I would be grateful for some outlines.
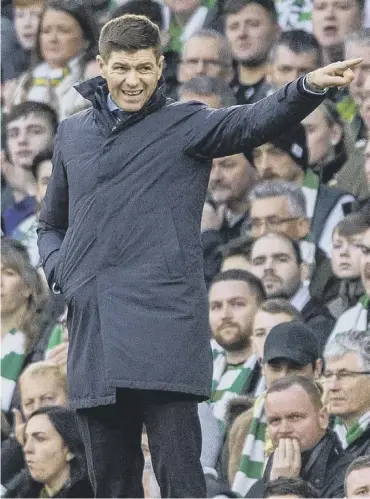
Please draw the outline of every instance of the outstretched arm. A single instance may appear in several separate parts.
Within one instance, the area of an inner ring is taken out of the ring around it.
[[[347,61],[338,62],[316,70],[301,78],[285,86],[274,94],[252,105],[236,106],[218,110],[213,110],[205,106],[199,106],[199,110],[194,116],[194,122],[185,139],[184,153],[200,159],[206,159],[226,156],[243,152],[248,148],[252,149],[272,139],[298,123],[314,110],[325,98],[327,89],[331,87],[344,87],[350,84],[354,77],[352,68],[359,64],[362,59],[355,59]]]

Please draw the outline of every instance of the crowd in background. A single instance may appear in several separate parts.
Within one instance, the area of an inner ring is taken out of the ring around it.
[[[165,58],[164,78],[168,97],[183,102],[195,99],[215,109],[241,104],[254,104],[297,78],[321,66],[339,60],[362,57],[349,89],[330,90],[327,100],[293,129],[282,130],[278,139],[242,154],[214,159],[201,224],[205,279],[209,295],[209,318],[213,365],[212,398],[198,406],[203,438],[202,462],[209,496],[248,497],[370,497],[370,1],[361,0],[2,0],[1,33],[1,134],[1,233],[1,324],[2,495],[9,497],[92,497],[82,442],[73,411],[68,408],[66,372],[68,349],[67,310],[62,296],[49,291],[40,263],[37,242],[38,216],[52,170],[53,141],[59,122],[92,105],[73,86],[100,75],[96,60],[99,29],[106,21],[127,13],[145,15],[159,26]],[[150,449],[144,432],[142,447],[145,458],[144,485],[146,497],[161,497],[150,461]]]

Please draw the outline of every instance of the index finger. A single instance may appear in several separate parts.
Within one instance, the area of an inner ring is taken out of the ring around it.
[[[363,62],[363,58],[353,58],[355,59],[351,59],[342,61],[338,61],[338,63],[333,63],[339,65],[336,67],[343,69],[348,68],[352,68],[362,63]]]

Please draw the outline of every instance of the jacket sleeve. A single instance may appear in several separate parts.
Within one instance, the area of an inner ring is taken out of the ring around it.
[[[184,153],[200,160],[226,156],[244,152],[245,150],[255,148],[292,127],[303,119],[315,109],[325,98],[325,94],[313,94],[303,88],[303,77],[288,84],[272,95],[267,97],[252,105],[235,106],[216,110],[204,106],[195,114],[193,128],[186,134],[185,141]]]
[[[68,184],[67,177],[61,151],[62,133],[62,126],[60,126],[56,137],[52,161],[53,167],[46,194],[42,203],[37,234],[38,232],[38,244],[40,257],[49,286],[52,287],[54,274],[54,269],[58,259],[58,252],[62,244],[68,225]]]

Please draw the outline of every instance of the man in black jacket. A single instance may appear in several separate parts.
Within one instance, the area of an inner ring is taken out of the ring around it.
[[[109,21],[100,33],[98,62],[102,76],[83,83],[76,88],[93,106],[61,122],[55,144],[52,174],[39,218],[39,246],[41,259],[49,285],[56,292],[63,291],[69,310],[68,390],[70,407],[77,409],[89,465],[89,474],[96,497],[139,497],[143,495],[142,474],[144,461],[141,449],[142,428],[145,422],[154,468],[163,497],[204,497],[205,483],[200,461],[201,441],[197,403],[208,398],[211,390],[212,364],[209,341],[207,292],[204,281],[203,256],[200,240],[200,221],[213,158],[236,154],[265,142],[284,127],[293,126],[316,108],[326,96],[326,87],[346,85],[353,79],[351,68],[362,60],[342,62],[312,72],[252,107],[236,107],[214,110],[196,102],[176,103],[166,98],[162,76],[164,61],[158,27],[145,17],[127,15]]]
[[[312,380],[301,376],[289,375],[274,382],[267,392],[265,406],[267,422],[267,429],[275,449],[267,463],[263,478],[255,484],[249,492],[247,497],[263,497],[263,491],[267,482],[283,477],[289,478],[298,477],[302,478],[319,491],[319,497],[343,497],[344,491],[344,476],[346,467],[343,463],[338,467],[338,460],[342,453],[341,445],[335,434],[328,430],[329,424],[329,416],[321,401],[321,392]]]

